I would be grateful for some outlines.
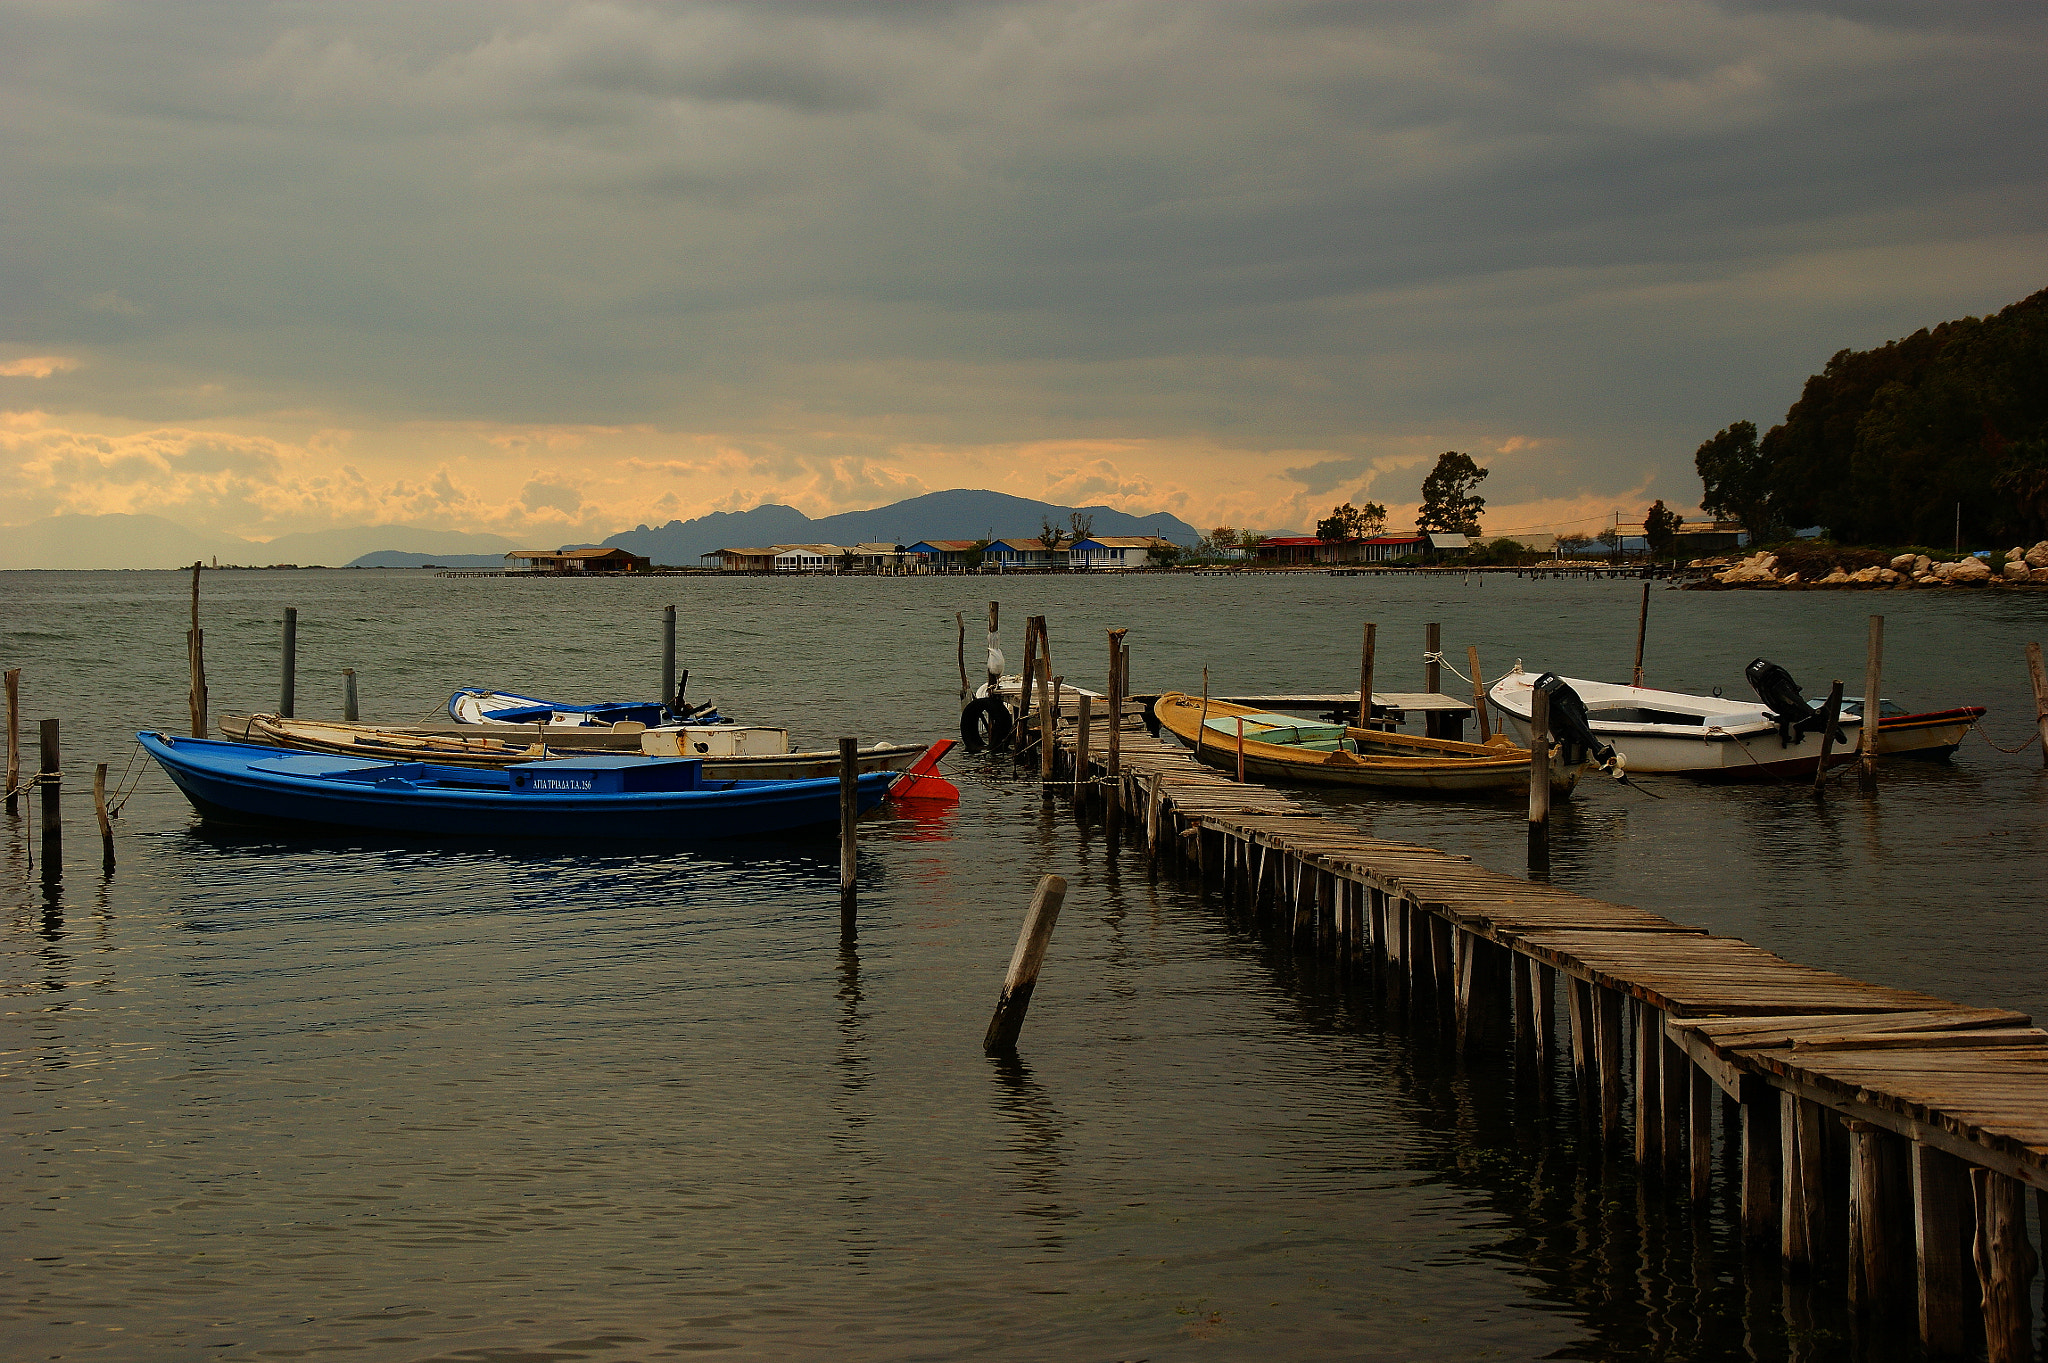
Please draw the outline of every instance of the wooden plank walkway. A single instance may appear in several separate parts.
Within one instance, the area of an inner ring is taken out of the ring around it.
[[[1125,716],[1118,731],[1118,770],[1108,770],[1109,719],[1095,714],[1084,749],[1062,705],[1052,783],[1100,803],[1114,840],[1127,823],[1158,863],[1187,871],[1230,903],[1290,928],[1298,941],[1380,981],[1391,999],[1436,1022],[1466,1055],[1499,1046],[1539,1071],[1568,1057],[1583,1112],[1610,1145],[1630,1144],[1642,1171],[1706,1207],[1716,1168],[1714,1123],[1738,1139],[1737,1181],[1747,1243],[1776,1249],[1795,1270],[1823,1260],[1828,1227],[1847,1223],[1850,1296],[1862,1311],[1888,1299],[1916,1301],[1928,1351],[1956,1351],[1982,1301],[1992,1360],[2018,1359],[2034,1254],[2010,1210],[2029,1186],[2048,1209],[2048,1035],[2017,1012],[1978,1008],[1789,961],[1748,942],[1489,869],[1439,849],[1375,838],[1264,785],[1239,783]]]

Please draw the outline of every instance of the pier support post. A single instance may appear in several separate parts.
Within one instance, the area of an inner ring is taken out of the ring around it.
[[[1876,785],[1876,748],[1881,708],[1881,684],[1883,641],[1883,615],[1872,615],[1869,619],[1863,722],[1860,734],[1859,782],[1864,790],[1874,790]]]
[[[1576,1090],[1583,1115],[1597,1110],[1597,1067],[1595,1061],[1597,1045],[1593,1036],[1592,985],[1575,977],[1566,976],[1571,1060]]]
[[[1045,875],[1038,882],[1007,971],[1001,994],[984,1038],[984,1054],[999,1055],[1014,1051],[1063,901],[1067,881],[1056,875]]]
[[[1459,954],[1456,990],[1457,1047],[1461,1054],[1470,1054],[1483,1048],[1499,1046],[1504,1031],[1502,1014],[1511,961],[1507,949],[1463,929],[1447,924],[1457,935]]]
[[[284,718],[295,718],[296,674],[296,643],[298,612],[295,607],[286,607],[284,611],[283,628],[279,715]]]
[[[1514,1059],[1518,1072],[1541,1075],[1541,1040],[1535,1005],[1535,978],[1537,963],[1533,958],[1510,954],[1511,998],[1514,1038]]]
[[[1827,1174],[1825,1116],[1818,1105],[1788,1092],[1779,1094],[1781,1107],[1782,1217],[1780,1241],[1782,1256],[1794,1277],[1825,1266],[1835,1256],[1830,1254],[1826,1207]]]
[[[840,794],[840,886],[842,935],[849,935],[854,931],[857,889],[857,853],[856,828],[858,813],[858,739],[842,736],[838,741]]]
[[[1084,692],[1078,696],[1078,719],[1075,744],[1074,777],[1072,796],[1078,808],[1090,789],[1089,751],[1093,714],[1092,697]],[[1148,811],[1148,848],[1156,841],[1156,828],[1152,826],[1156,817],[1156,790],[1154,808]]]
[[[108,763],[96,764],[93,788],[95,810],[103,848],[103,870],[112,871],[115,866],[115,854],[112,830],[106,802],[106,790]]]
[[[1686,1187],[1688,1159],[1688,1106],[1692,1065],[1682,1048],[1670,1039],[1661,1012],[1655,1017],[1662,1051],[1660,1068],[1662,1128],[1660,1142],[1664,1172],[1669,1188],[1676,1191]]]
[[[1975,1213],[1973,1256],[1980,1287],[1988,1363],[2029,1363],[2032,1358],[2031,1317],[2028,1286],[2039,1264],[2026,1232],[2023,1187],[2014,1179],[1980,1167],[1970,1169]]]
[[[5,673],[4,681],[7,717],[6,783],[5,808],[8,814],[17,812],[20,763],[19,696],[20,668],[10,668]]]
[[[1040,752],[1040,770],[1041,780],[1048,783],[1052,780],[1056,738],[1056,728],[1059,688],[1064,678],[1054,679],[1050,674],[1048,660],[1042,658],[1038,663],[1041,683]]]
[[[346,667],[343,671],[344,705],[344,721],[353,722],[359,720],[359,711],[356,669]]]
[[[1654,1179],[1662,1172],[1661,1141],[1663,1129],[1661,1109],[1662,1087],[1661,1064],[1662,1059],[1661,1014],[1651,1006],[1637,999],[1634,1004],[1635,1033],[1634,1138],[1639,1177],[1646,1181]]]
[[[1715,1093],[1713,1081],[1704,1070],[1694,1065],[1691,1069],[1688,1115],[1690,1167],[1689,1193],[1694,1202],[1704,1207],[1711,1195],[1713,1158],[1711,1124]]]
[[[1851,1135],[1850,1262],[1849,1295],[1851,1306],[1860,1314],[1889,1314],[1909,1300],[1911,1263],[1905,1234],[1908,1197],[1907,1141],[1896,1134],[1867,1122],[1853,1121],[1848,1124]]]
[[[1611,1148],[1619,1142],[1622,1124],[1622,996],[1613,990],[1597,985],[1592,988],[1592,998],[1602,1140],[1604,1145]]]
[[[658,693],[664,705],[676,705],[676,637],[677,611],[674,604],[664,606],[662,635],[661,689]]]
[[[1432,1019],[1441,1030],[1448,1031],[1454,1026],[1456,979],[1453,926],[1449,921],[1435,914],[1421,910],[1430,949],[1430,967],[1433,991]]]
[[[1971,1261],[1972,1201],[1969,1167],[1956,1157],[1916,1141],[1911,1150],[1911,1185],[1913,1202],[1919,1329],[1924,1352],[1934,1358],[1964,1357],[1970,1350],[1969,1307],[1973,1300],[1974,1275]]]
[[[1777,1208],[1780,1185],[1781,1136],[1777,1095],[1770,1087],[1752,1076],[1743,1076],[1739,1106],[1742,1172],[1740,1205],[1743,1243],[1751,1252],[1764,1252],[1774,1248],[1777,1237]]]

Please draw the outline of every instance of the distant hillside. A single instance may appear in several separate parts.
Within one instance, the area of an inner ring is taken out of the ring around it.
[[[529,546],[497,534],[440,530],[401,525],[381,525],[286,534],[260,545],[260,561],[337,566],[358,560],[361,556],[385,550],[426,556],[425,561],[441,562],[459,556],[491,555],[501,567],[504,552]]]
[[[991,491],[958,489],[923,495],[884,507],[813,519],[788,506],[770,504],[740,513],[717,513],[656,528],[642,527],[606,538],[604,545],[621,547],[669,565],[694,566],[703,554],[727,547],[755,547],[781,543],[818,542],[846,545],[875,542],[909,545],[923,539],[973,539],[1035,534],[1047,515],[1064,525],[1075,510],[1093,517],[1093,533],[1108,535],[1155,535],[1190,546],[1199,538],[1199,531],[1167,512],[1136,516],[1104,506],[1073,508]]]
[[[355,527],[287,534],[267,542],[218,533],[195,531],[161,517],[143,514],[57,515],[0,531],[0,569],[168,569],[201,561],[243,566],[289,563],[305,566],[340,566],[382,549],[411,553],[424,561],[453,563],[461,556],[487,555],[498,566],[505,551],[524,546],[504,536],[396,525]]]
[[[363,555],[345,566],[355,568],[418,568],[423,567],[460,568],[504,568],[506,561],[502,554],[450,554],[414,553],[392,550],[385,550]]]

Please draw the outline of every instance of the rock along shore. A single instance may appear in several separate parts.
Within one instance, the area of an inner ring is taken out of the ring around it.
[[[1901,589],[1947,587],[2048,587],[2048,539],[2027,550],[2016,546],[2006,553],[2001,571],[1995,572],[1988,560],[1972,557],[1943,562],[1924,555],[1903,554],[1893,557],[1887,565],[1869,565],[1850,571],[1838,565],[1824,575],[1807,576],[1769,551],[1734,560],[1696,560],[1688,566],[1697,569],[1715,569],[1699,588],[1882,588]]]

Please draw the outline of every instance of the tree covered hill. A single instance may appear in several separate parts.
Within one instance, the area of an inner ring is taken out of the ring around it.
[[[2048,533],[2048,289],[1988,316],[1957,319],[1868,351],[1841,350],[1805,386],[1783,421],[1756,441],[1753,425],[1738,422],[1702,446],[1697,461],[1707,491],[1702,505],[1742,518],[1762,536],[1790,526],[1820,525],[1839,543],[1948,543],[1960,505],[1964,539],[1989,543],[2032,541]]]

